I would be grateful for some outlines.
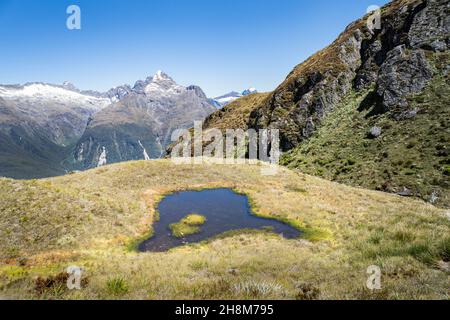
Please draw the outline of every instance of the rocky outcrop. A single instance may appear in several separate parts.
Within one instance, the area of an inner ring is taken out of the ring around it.
[[[124,85],[109,90],[105,95],[114,101],[118,101],[123,99],[131,93],[133,92],[133,89],[128,85]]]
[[[408,35],[409,45],[413,48],[419,48],[436,51],[444,51],[448,49],[449,44],[450,22],[450,2],[443,0],[430,0],[426,2],[426,7],[415,15]]]
[[[208,99],[206,95],[202,89],[199,86],[193,85],[186,87],[186,90],[191,91],[192,91],[196,94],[195,95],[201,98],[206,100]]]
[[[379,72],[377,83],[377,93],[381,100],[385,111],[392,110],[393,108],[404,109],[408,107],[407,98],[409,95],[420,93],[424,88],[433,75],[431,67],[426,58],[423,50],[408,50],[405,45],[401,45],[390,51],[385,61],[382,65]]]
[[[422,91],[434,74],[426,58],[426,51],[446,51],[449,41],[449,0],[398,0],[391,3],[382,9],[381,30],[369,30],[367,26],[367,17],[351,24],[332,45],[319,52],[295,68],[265,102],[253,111],[247,125],[253,128],[263,128],[267,127],[280,129],[281,146],[284,151],[292,149],[308,138],[316,131],[324,117],[331,112],[351,90],[360,90],[375,87],[374,98],[382,108],[376,112],[393,111],[393,117],[400,119],[414,114],[413,110],[408,110],[407,98]]]

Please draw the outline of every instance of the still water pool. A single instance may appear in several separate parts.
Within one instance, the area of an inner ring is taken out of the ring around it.
[[[160,219],[154,225],[154,232],[152,237],[139,245],[140,252],[162,252],[189,243],[195,243],[203,241],[229,231],[247,229],[254,229],[261,230],[270,228],[270,230],[281,235],[286,238],[290,239],[299,237],[302,232],[287,224],[274,219],[261,218],[254,215],[251,210],[248,199],[245,195],[241,195],[234,192],[230,189],[214,189],[210,190],[177,192],[166,197],[159,203],[158,208]],[[178,238],[173,236],[169,227],[171,224],[176,223],[191,213],[196,213],[206,217],[206,223],[200,226],[200,232],[182,238]]]

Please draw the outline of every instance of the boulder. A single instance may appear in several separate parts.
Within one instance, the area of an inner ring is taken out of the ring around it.
[[[413,94],[420,93],[425,87],[431,79],[433,75],[432,69],[426,58],[423,50],[408,50],[404,45],[400,45],[389,52],[386,60],[381,67],[377,83],[377,93],[382,101],[384,111],[388,111],[396,108],[400,108],[404,109],[408,106],[407,97]]]
[[[403,188],[400,192],[396,193],[400,196],[406,197],[410,197],[414,195],[413,194],[411,190],[405,187],[403,187]]]
[[[382,132],[382,128],[378,127],[374,127],[370,129],[369,133],[369,137],[374,138],[379,138],[377,137],[381,136]]]

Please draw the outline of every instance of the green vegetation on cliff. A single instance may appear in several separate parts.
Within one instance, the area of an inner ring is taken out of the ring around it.
[[[448,54],[435,54],[429,57],[433,62],[437,74],[422,93],[409,97],[411,118],[396,120],[393,115],[396,111],[380,114],[376,113],[377,108],[376,101],[371,100],[372,94],[370,89],[359,93],[353,92],[331,113],[325,118],[320,128],[311,138],[283,156],[282,163],[290,168],[295,168],[304,172],[342,183],[390,192],[415,195],[433,203],[445,206],[450,206],[449,175],[450,156],[448,143],[450,136],[450,81],[448,75],[443,71],[450,60]],[[370,130],[375,127],[382,129],[379,137],[371,136]]]

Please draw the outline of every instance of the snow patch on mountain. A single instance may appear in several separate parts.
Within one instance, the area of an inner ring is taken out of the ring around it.
[[[67,105],[67,104],[84,105],[94,110],[100,110],[110,105],[111,104],[111,100],[107,98],[101,98],[83,94],[78,92],[61,87],[42,83],[33,83],[31,84],[27,84],[23,86],[0,86],[0,97],[7,100],[18,101],[26,100],[29,103],[38,102],[48,102]],[[64,85],[69,87],[67,84]]]
[[[242,97],[248,95],[253,94],[259,92],[254,88],[250,88],[240,92],[233,91],[224,95],[211,99],[211,103],[217,108],[221,108]]]
[[[162,72],[164,71],[158,70],[155,75],[153,79],[153,81],[162,81],[166,79],[167,79],[167,75]]]
[[[253,94],[259,92],[255,89],[257,88],[252,88],[254,87],[247,89],[242,92],[242,95],[245,96],[251,94]]]
[[[100,156],[99,155],[99,159],[98,162],[97,167],[99,167],[103,166],[107,164],[107,160],[106,149],[105,147],[102,147],[102,152]]]
[[[82,161],[83,159],[84,145],[81,145],[81,147],[78,153],[78,155],[77,159],[78,161]]]
[[[145,160],[150,160],[150,158],[145,148],[142,144],[140,140],[138,140],[139,145],[140,145],[143,150],[144,161]]]

